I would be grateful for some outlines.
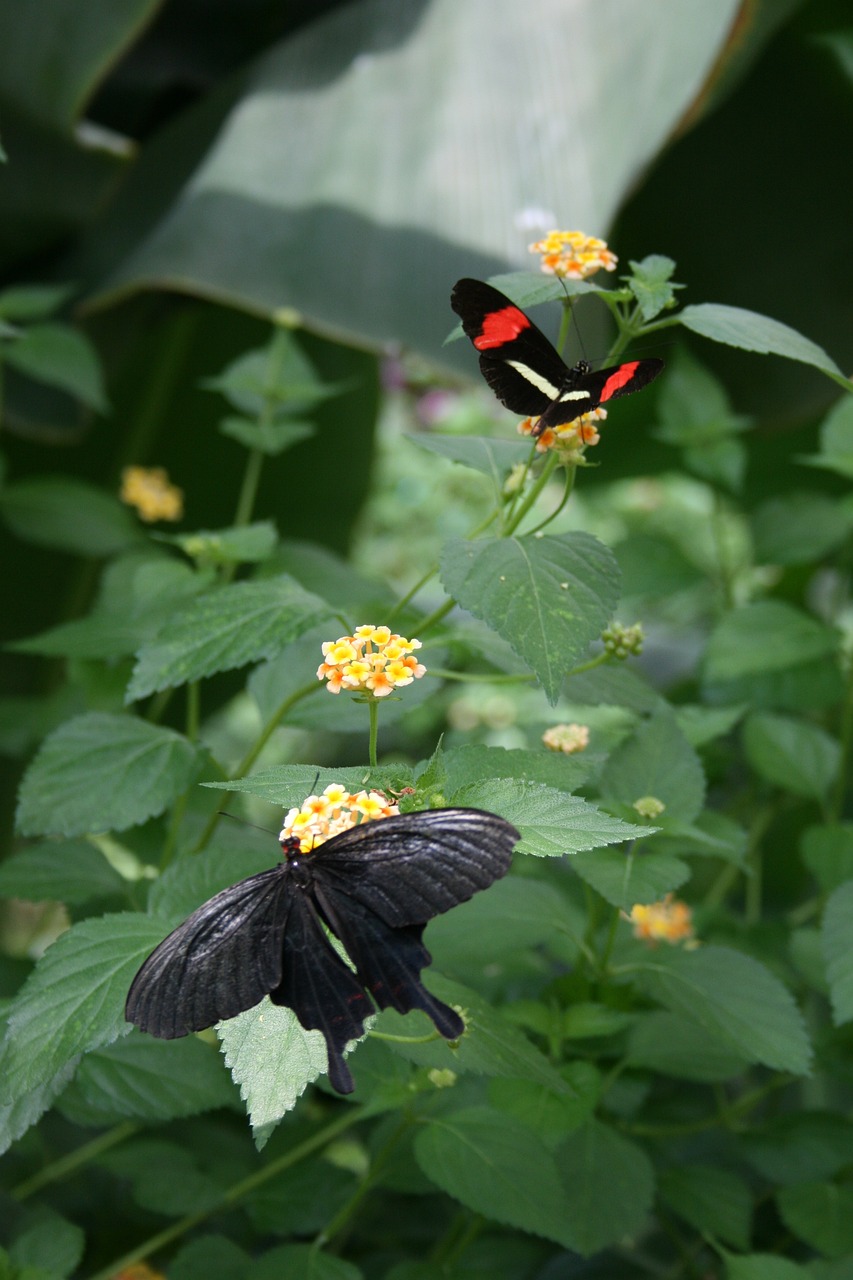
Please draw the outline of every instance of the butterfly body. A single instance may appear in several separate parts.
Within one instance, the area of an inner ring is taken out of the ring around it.
[[[653,380],[663,369],[663,361],[654,358],[632,361],[596,371],[583,359],[570,367],[529,317],[496,288],[482,281],[466,278],[455,283],[450,303],[462,322],[462,328],[480,354],[480,370],[499,400],[513,412],[538,419],[532,433],[536,437],[548,428],[562,426],[618,397],[639,390]]]
[[[471,897],[507,872],[519,832],[499,816],[475,809],[443,809],[400,815],[360,824],[303,853],[296,838],[282,842],[283,860],[275,867],[245,879],[206,902],[156,948],[135,976],[126,1001],[126,1019],[155,1036],[172,1040],[254,1007],[264,996],[292,1010],[305,1030],[319,1029],[327,1042],[330,1082],[341,1093],[355,1087],[342,1053],[348,1043],[364,1034],[364,1019],[376,1009],[424,1010],[444,1037],[454,1040],[465,1028],[459,1015],[435,997],[420,982],[420,972],[432,960],[421,936],[428,920]],[[327,938],[326,927],[340,940],[355,970],[345,963]]]

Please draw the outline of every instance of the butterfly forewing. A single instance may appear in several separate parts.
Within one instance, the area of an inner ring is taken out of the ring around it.
[[[254,1006],[279,982],[281,976],[282,940],[287,921],[288,904],[283,865],[248,878],[214,896],[177,928],[148,957],[133,980],[126,1002],[126,1018],[140,1028],[160,1038],[171,1039],[201,1030]]]

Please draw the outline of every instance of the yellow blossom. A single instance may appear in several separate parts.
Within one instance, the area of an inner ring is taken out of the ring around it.
[[[582,751],[589,745],[589,730],[587,726],[574,723],[553,726],[545,731],[542,736],[543,743],[550,749],[554,751],[570,754]]]
[[[691,910],[689,906],[669,893],[663,900],[652,904],[636,904],[632,907],[629,918],[633,924],[635,937],[649,942],[655,945],[662,940],[672,944],[690,941],[694,935]]]
[[[328,692],[337,693],[343,690],[366,692],[375,698],[385,697],[426,674],[426,669],[412,653],[421,647],[421,642],[391,632],[387,626],[362,625],[354,629],[354,634],[322,643],[323,660],[317,671],[317,679],[326,680]]]
[[[399,813],[399,807],[382,793],[377,791],[350,793],[342,784],[332,783],[325,788],[321,796],[312,795],[307,797],[301,806],[290,809],[285,817],[279,840],[283,844],[292,839],[298,839],[302,853],[307,853],[333,836],[362,822],[379,819]]]
[[[581,454],[586,447],[594,446],[599,443],[600,437],[595,424],[606,419],[607,411],[601,408],[597,408],[571,421],[555,427],[549,427],[535,437],[537,452],[543,453],[549,450],[554,450],[568,456]],[[538,418],[526,418],[518,426],[519,433],[530,438],[536,429]]]
[[[178,521],[183,515],[183,491],[171,484],[164,468],[145,468],[138,466],[128,466],[122,470],[120,497],[123,502],[135,508],[143,521],[150,522],[161,520]]]
[[[579,231],[564,231],[552,230],[542,239],[529,246],[529,251],[540,254],[542,258],[540,266],[543,272],[565,278],[584,280],[601,269],[613,272],[619,259],[608,249],[605,241],[597,237],[590,237]]]

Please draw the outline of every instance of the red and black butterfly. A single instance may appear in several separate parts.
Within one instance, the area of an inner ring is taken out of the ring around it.
[[[302,854],[296,836],[282,841],[283,862],[215,895],[172,932],[144,962],[131,984],[124,1011],[129,1022],[158,1037],[173,1040],[254,1007],[264,996],[292,1010],[305,1030],[320,1029],[327,1043],[330,1082],[339,1093],[351,1093],[355,1083],[342,1055],[347,1044],[363,1035],[365,1017],[379,1009],[424,1010],[444,1038],[457,1039],[465,1029],[459,1014],[424,989],[419,972],[432,961],[421,937],[428,920],[463,902],[507,873],[519,832],[500,816],[476,809],[448,808],[388,817],[359,824]],[[345,964],[327,938],[324,925],[341,941],[355,971]]]
[[[546,428],[562,426],[616,398],[637,391],[652,381],[664,368],[663,360],[652,358],[632,361],[594,372],[588,362],[582,360],[569,368],[543,333],[520,308],[498,290],[485,282],[467,278],[457,281],[451,295],[451,305],[460,318],[464,331],[480,354],[480,370],[499,400],[512,412],[538,418],[531,434],[539,437]]]

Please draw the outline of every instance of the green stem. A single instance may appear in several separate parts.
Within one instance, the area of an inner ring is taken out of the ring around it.
[[[544,489],[547,485],[554,471],[559,464],[557,456],[552,450],[546,460],[544,466],[525,497],[505,527],[504,536],[510,536],[519,526],[529,511],[535,504]]]
[[[527,531],[525,536],[530,537],[549,524],[558,516],[568,503],[572,492],[577,471],[577,466],[569,465],[564,467],[565,477],[564,492],[559,504],[545,519],[531,529]]]
[[[613,909],[609,928],[599,963],[600,970],[603,974],[607,972],[607,968],[614,946],[620,917],[620,911],[617,907]]]
[[[419,637],[422,636],[444,618],[454,608],[456,603],[454,599],[450,598],[432,613],[418,623],[418,628]]]
[[[378,701],[372,697],[368,703],[369,713],[369,765],[374,768],[378,766],[377,751],[378,725]]]
[[[247,525],[250,521],[257,494],[265,455],[258,448],[253,448],[249,453],[247,460],[240,492],[237,504],[234,521],[235,526],[240,527]],[[262,414],[261,420],[268,415]]]
[[[848,658],[848,671],[841,712],[840,736],[841,750],[837,778],[827,816],[829,822],[838,822],[842,818],[848,775],[848,765],[853,747],[853,653]]]
[[[375,1185],[381,1172],[386,1165],[393,1151],[411,1124],[409,1117],[403,1117],[371,1162],[370,1169],[353,1194],[318,1236],[314,1245],[318,1249],[337,1237],[351,1220],[359,1206]]]
[[[61,1158],[53,1162],[12,1189],[9,1194],[16,1200],[21,1201],[26,1199],[36,1191],[73,1173],[106,1151],[121,1143],[141,1130],[143,1126],[130,1122],[125,1122],[113,1128]]]
[[[352,1105],[344,1114],[311,1137],[253,1174],[232,1185],[215,1204],[200,1212],[186,1216],[162,1231],[150,1237],[136,1248],[129,1251],[90,1278],[90,1280],[110,1280],[123,1269],[146,1258],[166,1246],[221,1210],[229,1208],[246,1195],[327,1144],[363,1118],[363,1110]]]
[[[538,679],[534,674],[523,674],[458,672],[446,669],[430,667],[427,675],[449,681],[468,682],[479,682],[493,684],[506,684],[527,683]]]

